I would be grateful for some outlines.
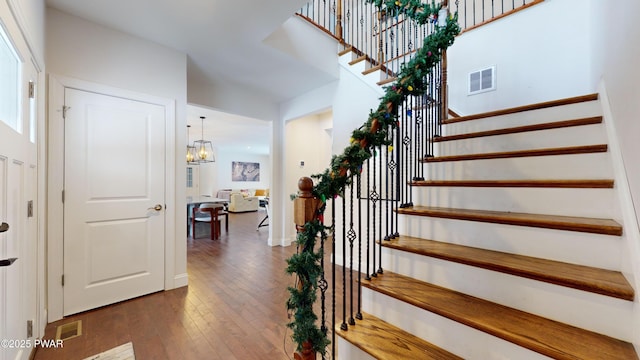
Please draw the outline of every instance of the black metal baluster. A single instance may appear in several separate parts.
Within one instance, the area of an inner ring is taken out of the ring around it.
[[[354,198],[353,179],[355,175],[351,174],[350,179],[349,189],[350,197],[350,219],[349,230],[347,236],[348,241],[349,239],[350,255],[349,253],[350,262],[349,271],[350,277],[349,275],[350,296],[349,300],[350,304],[350,312],[349,325],[355,325],[355,320],[353,316],[354,312],[354,303],[353,286],[354,282],[353,273],[353,254],[354,242],[357,236],[353,227],[354,225]]]
[[[335,360],[336,346],[336,337],[335,333],[336,317],[336,268],[337,264],[334,260],[332,263],[332,320],[331,324],[332,334],[331,340],[332,350],[332,356]],[[335,233],[335,199],[331,199],[331,230],[332,255],[335,259],[336,250]]]
[[[360,171],[357,175],[357,188],[358,210],[358,289],[358,303],[356,317],[358,320],[362,320],[363,318],[361,310],[362,310],[361,296],[362,270],[362,213],[361,182],[362,166]]]
[[[366,237],[366,252],[367,256],[366,269],[366,275],[365,280],[371,280],[370,273],[371,275],[370,268],[371,261],[370,257],[371,253],[370,245],[371,241],[370,232],[370,224],[372,203],[370,195],[370,168],[371,170],[370,163],[370,159],[367,159],[367,177],[366,192],[367,196],[366,201],[367,216]]]
[[[424,141],[422,131],[422,118],[421,113],[423,110],[421,104],[416,105],[415,101],[421,101],[423,97],[418,98],[415,96],[411,96],[411,103],[412,109],[417,109],[415,117],[415,130],[414,134],[415,144],[415,153],[417,157],[421,157],[424,152]],[[412,180],[414,181],[418,181],[425,180],[421,173],[421,161],[417,158],[416,158],[415,165],[415,175]]]
[[[404,173],[403,190],[404,188],[402,201],[404,202],[399,206],[403,208],[412,206],[409,193],[410,193],[408,181],[409,182],[411,178],[411,174],[410,172],[411,168],[410,149],[411,140],[409,134],[410,129],[410,125],[406,115],[407,114],[403,112],[400,117],[402,120],[401,124],[402,128],[402,143],[403,145],[401,150],[403,153],[403,169]]]
[[[378,254],[379,258],[378,267],[377,273],[382,274],[382,250],[381,245],[382,247],[383,231],[383,208],[382,203],[380,203],[379,210],[379,235],[380,241],[378,241],[379,246],[379,250]],[[379,151],[378,161],[380,174],[379,179],[379,184],[380,194],[382,194],[383,184],[382,185],[383,177],[383,159],[382,152],[383,150],[382,145],[378,147]]]
[[[476,19],[477,15],[476,10],[476,3],[474,0],[473,5],[473,25],[476,25],[477,21]]]
[[[376,211],[377,201],[379,200],[379,196],[377,192],[376,183],[376,164],[375,160],[376,154],[376,150],[374,147],[374,158],[372,162],[373,177],[372,180],[373,186],[372,191],[370,196],[372,203],[372,214],[371,218],[372,220],[372,224],[371,228],[373,229],[372,237],[371,241],[373,245],[372,248],[372,257],[373,261],[372,266],[373,272],[370,276],[377,277],[376,268],[376,248],[375,244],[376,234]]]
[[[464,12],[465,16],[464,23],[464,28],[467,28],[467,19],[468,15],[467,6],[467,0],[464,0],[464,10],[465,8]]]
[[[394,158],[394,130],[391,126],[388,133],[389,143],[391,144],[387,153],[388,164],[387,165],[389,172],[389,189],[387,197],[388,199],[388,209],[390,205],[390,210],[388,210],[388,215],[390,224],[388,233],[390,238],[395,238],[395,225],[394,220],[395,190],[394,184],[395,178],[395,174],[396,164]]]
[[[325,336],[327,336],[328,328],[326,325],[326,292],[328,288],[328,284],[325,277],[325,263],[324,259],[325,253],[325,243],[326,237],[321,235],[321,245],[320,243],[321,255],[320,261],[321,269],[321,276],[318,285],[321,291],[321,330]],[[323,360],[325,359],[325,354],[322,357]],[[324,223],[321,224],[324,226]]]
[[[429,152],[427,157],[431,157],[435,156],[434,151],[434,144],[433,139],[438,136],[436,132],[437,113],[437,109],[440,104],[441,93],[439,85],[439,76],[436,71],[437,66],[432,70],[429,75],[430,81],[433,83],[430,87],[430,95],[427,100],[429,103],[429,119],[428,121],[430,142],[428,152]]]
[[[390,217],[389,204],[390,199],[389,188],[389,163],[388,159],[389,153],[388,149],[385,145],[384,156],[386,164],[385,169],[385,193],[384,197],[385,201],[385,210],[384,214],[385,224],[385,231],[384,240],[390,240],[389,233],[390,235],[390,222],[389,215]],[[388,140],[388,126],[387,131],[386,140]],[[381,160],[382,162],[382,155]]]
[[[346,196],[343,196],[342,203],[342,255],[343,259],[342,264],[342,297],[343,301],[342,312],[342,319],[341,330],[347,330],[348,328],[346,320],[346,311],[347,299],[346,290],[347,288],[346,283],[347,265],[346,263],[347,259],[346,246],[347,242],[346,221]]]
[[[401,163],[402,160],[401,155],[401,144],[400,127],[398,123],[396,123],[395,136],[395,144],[394,149],[396,157],[396,169],[397,167],[396,176],[396,182],[395,207],[395,212],[396,224],[399,224],[399,212],[397,211],[400,206],[401,202],[401,191],[402,177],[402,173],[398,167]],[[398,231],[396,231],[395,235],[396,239],[399,235]]]
[[[444,65],[442,61],[440,61],[435,68],[436,71],[438,71],[439,81],[438,93],[439,95],[439,100],[435,108],[436,114],[435,121],[436,119],[435,126],[436,124],[435,135],[439,137],[442,133],[442,120],[447,117],[448,109],[448,104],[445,104],[445,98],[442,97],[445,92],[447,84],[444,83],[443,72],[444,71],[443,66]],[[442,112],[445,111],[445,113]]]
[[[356,6],[357,8],[359,23],[360,27],[359,28],[359,38],[357,35],[356,39],[357,45],[356,47],[361,50],[366,50],[363,45],[365,41],[361,40],[364,39],[365,33],[364,28],[365,30],[364,8],[363,10],[364,4],[361,5],[361,2],[358,2]]]
[[[377,56],[375,52],[377,47],[378,37],[381,35],[377,33],[378,26],[377,25],[376,19],[373,17],[377,17],[376,12],[372,10],[370,20],[371,20],[370,24],[374,25],[371,28],[372,34],[371,39],[369,42],[369,52],[371,55],[372,60],[371,58],[372,63],[378,60],[373,58]],[[376,11],[380,11],[379,7]],[[374,42],[375,40],[375,44],[374,46]]]
[[[484,22],[485,18],[485,4],[486,0],[483,0],[482,3],[482,22]]]
[[[413,149],[413,144],[415,136],[412,134],[415,134],[414,127],[414,123],[411,119],[407,118],[408,136],[408,165],[411,172],[408,179],[414,180],[415,176],[415,169],[414,164],[416,161],[415,155]],[[409,182],[408,185],[408,192],[409,204],[413,205],[412,196],[413,195],[411,189]]]

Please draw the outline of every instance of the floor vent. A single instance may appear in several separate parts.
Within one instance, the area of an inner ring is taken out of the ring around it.
[[[77,337],[82,335],[82,323],[81,319],[73,322],[61,325],[57,327],[56,336],[56,340],[62,340],[64,341],[72,338]]]

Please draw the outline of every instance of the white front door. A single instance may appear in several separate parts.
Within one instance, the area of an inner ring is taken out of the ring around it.
[[[165,196],[165,107],[156,104],[65,87],[64,204],[64,274],[63,313],[67,315],[147,294],[164,289]]]
[[[31,350],[25,346],[32,336],[29,332],[28,323],[35,325],[36,315],[36,303],[37,233],[37,213],[34,208],[30,213],[30,204],[34,204],[36,199],[37,167],[36,134],[31,131],[35,126],[35,96],[30,97],[30,88],[35,86],[37,73],[30,59],[26,46],[16,39],[9,40],[9,35],[0,27],[0,229],[0,328],[0,338],[3,342],[0,348],[0,360],[19,359],[27,359]],[[14,48],[12,44],[19,44],[19,49]]]

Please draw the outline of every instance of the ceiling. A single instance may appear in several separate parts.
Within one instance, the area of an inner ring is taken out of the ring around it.
[[[212,85],[233,83],[252,92],[262,94],[273,102],[278,103],[335,80],[332,76],[285,53],[268,46],[264,41],[270,35],[309,0],[280,0],[276,1],[254,0],[89,0],[46,0],[47,6],[129,34],[143,38],[186,53],[188,78]],[[246,147],[245,140],[254,139],[256,149],[268,147],[270,137],[265,136],[265,126],[255,120],[230,115],[203,108],[189,106],[187,123],[199,126],[199,116],[206,116],[205,131],[219,150],[229,141],[238,141],[236,147]],[[231,134],[234,129],[242,134]],[[196,132],[192,127],[192,140]]]
[[[240,153],[260,155],[267,155],[270,153],[271,129],[271,122],[221,112],[198,106],[189,105],[187,108],[187,116],[189,128],[189,141],[191,144],[195,140],[203,139],[202,133],[203,129],[202,125],[204,122],[204,139],[212,141],[214,146],[219,152],[223,151],[229,153]],[[199,119],[202,115],[206,118],[203,120]]]

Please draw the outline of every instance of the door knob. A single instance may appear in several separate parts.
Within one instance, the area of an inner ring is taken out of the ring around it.
[[[8,231],[9,227],[10,226],[6,223],[2,222],[0,225],[0,233],[2,233]]]
[[[161,206],[163,205],[157,204],[153,207],[151,207],[146,210],[150,210],[161,211],[163,207]]]
[[[0,260],[0,267],[4,267],[9,266],[18,259],[16,258],[10,258],[8,259]]]

